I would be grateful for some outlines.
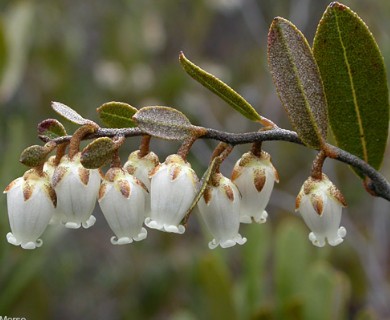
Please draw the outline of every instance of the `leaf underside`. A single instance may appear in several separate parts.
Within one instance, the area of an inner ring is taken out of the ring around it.
[[[133,117],[139,128],[149,135],[169,140],[183,140],[191,135],[194,128],[186,116],[181,112],[173,108],[161,106],[148,106],[140,109]]]
[[[318,68],[313,56],[311,49],[302,33],[290,22],[279,17],[274,19],[269,30],[268,41],[268,58],[270,70],[280,99],[285,109],[294,128],[305,145],[315,148],[320,148],[327,135],[327,115],[326,100]]]
[[[341,148],[359,157],[364,160],[376,169],[379,169],[382,162],[387,140],[389,117],[388,89],[383,58],[373,36],[363,21],[352,11],[344,5],[334,2],[326,10],[320,22],[315,36],[313,48],[314,55],[319,67],[323,81],[328,104],[329,120],[337,145]],[[356,173],[362,177],[361,173],[355,169]]]
[[[83,125],[91,123],[91,121],[84,118],[74,110],[68,106],[59,102],[52,102],[52,107],[54,111],[55,111],[63,117],[75,124]]]

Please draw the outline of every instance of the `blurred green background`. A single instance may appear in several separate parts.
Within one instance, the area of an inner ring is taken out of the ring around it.
[[[336,248],[314,248],[307,238],[309,230],[294,212],[295,197],[308,174],[315,152],[284,142],[266,142],[264,147],[272,156],[282,181],[276,187],[268,207],[269,219],[265,225],[242,225],[240,233],[249,239],[245,246],[211,251],[207,246],[210,236],[194,214],[184,235],[167,234],[150,230],[146,241],[124,246],[112,246],[109,240],[112,234],[100,211],[96,207],[97,224],[89,230],[71,230],[50,226],[43,236],[44,246],[31,252],[9,245],[4,238],[9,229],[5,197],[0,198],[0,316],[21,317],[32,319],[165,319],[184,320],[207,319],[390,319],[390,258],[390,204],[384,200],[371,198],[364,190],[358,178],[344,165],[330,161],[326,162],[325,171],[346,196],[349,206],[344,212],[342,223],[348,232],[345,242]],[[285,128],[291,128],[276,95],[267,67],[266,50],[268,28],[274,16],[284,16],[300,28],[311,43],[318,22],[329,1],[319,0],[160,0],[77,1],[73,0],[0,1],[0,185],[4,189],[11,180],[23,174],[25,169],[18,161],[20,152],[29,145],[40,143],[36,136],[36,124],[47,118],[57,117],[50,107],[50,101],[59,101],[72,107],[85,117],[98,121],[95,109],[105,102],[113,100],[127,102],[134,106],[163,105],[175,107],[185,113],[194,124],[234,132],[255,131],[257,127],[232,110],[185,74],[178,63],[178,54],[182,49],[188,58],[227,82],[251,102],[260,113]],[[390,2],[386,0],[343,1],[363,18],[376,38],[388,68],[390,63]],[[197,141],[189,158],[199,176],[206,170],[211,152],[216,145],[215,141]],[[177,149],[179,143],[154,140],[151,145],[162,161]],[[238,146],[223,166],[222,171],[229,176],[234,163],[250,146]],[[140,138],[132,138],[123,149],[123,158],[138,146]],[[387,152],[382,172],[390,178],[390,164]],[[76,127],[65,122],[69,133]]]

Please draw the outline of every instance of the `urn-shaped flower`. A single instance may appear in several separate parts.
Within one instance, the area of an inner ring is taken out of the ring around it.
[[[150,217],[146,218],[145,223],[148,227],[168,232],[179,233],[181,234],[185,232],[185,227],[180,224],[186,213],[190,207],[196,195],[197,189],[198,179],[189,162],[185,161],[181,156],[175,154],[167,157],[164,163],[157,166],[151,175],[151,186],[150,190],[151,196],[151,210]]]
[[[19,177],[8,185],[4,192],[7,194],[7,201],[8,213],[11,230],[6,237],[9,243],[27,249],[34,249],[42,245],[42,240],[39,238],[46,228],[53,214],[56,203],[56,195],[50,184],[49,178],[46,173],[40,173],[33,168],[25,173],[23,177]]]
[[[147,190],[143,183],[123,169],[119,168],[110,168],[107,172],[99,190],[99,197],[98,201],[102,211],[111,229],[116,236],[111,237],[111,242],[117,245],[131,243],[134,241],[141,241],[147,237],[147,231],[142,226],[145,219],[145,201],[147,194]]]
[[[307,225],[312,231],[309,235],[309,239],[315,246],[322,247],[325,245],[325,239],[332,247],[341,243],[346,235],[346,228],[340,227],[342,208],[346,206],[345,199],[341,193],[328,178],[324,173],[321,179],[308,178],[303,185],[296,199],[296,210],[298,210]]]
[[[57,195],[57,210],[63,214],[64,218],[63,222],[66,227],[76,229],[82,225],[84,228],[88,228],[95,224],[96,218],[92,215],[96,202],[100,185],[101,178],[98,169],[87,169],[83,167],[80,161],[80,153],[78,153],[71,159],[67,154],[62,158],[60,163],[55,170],[52,179],[52,183]]]
[[[218,173],[211,178],[212,184],[207,187],[203,195],[197,205],[203,219],[210,232],[215,237],[209,244],[209,248],[213,249],[220,245],[223,248],[227,248],[233,246],[237,243],[241,245],[246,242],[246,238],[244,238],[239,234],[240,216],[240,195],[238,189],[231,181],[231,180]]]
[[[242,196],[240,212],[240,222],[245,223],[249,223],[253,222],[262,223],[266,222],[268,215],[265,209],[269,201],[275,182],[279,182],[278,174],[271,162],[270,155],[263,150],[259,156],[251,152],[246,153],[238,160],[233,169],[232,176],[232,180],[238,188]]]

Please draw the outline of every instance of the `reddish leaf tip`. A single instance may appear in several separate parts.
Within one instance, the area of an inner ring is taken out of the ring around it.
[[[332,8],[336,8],[342,10],[344,10],[348,8],[348,7],[340,3],[335,1],[335,2],[330,3],[329,7]]]

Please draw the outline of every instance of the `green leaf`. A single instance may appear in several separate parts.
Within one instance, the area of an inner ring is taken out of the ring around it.
[[[194,126],[190,123],[188,119],[184,114],[177,110],[169,107],[155,106],[141,108],[133,117],[140,129],[149,135],[169,140],[183,140],[191,136],[194,131]]]
[[[115,102],[113,101],[105,103],[97,109],[98,115],[99,113],[100,118],[105,125],[110,128],[126,128],[133,127],[136,125],[132,119],[133,115],[139,110],[126,103],[120,102]]]
[[[62,116],[73,123],[81,125],[90,124],[92,121],[85,119],[74,110],[66,105],[59,102],[52,102],[52,107],[54,111],[55,111]]]
[[[385,69],[383,59],[374,38],[365,24],[356,14],[347,7],[334,1],[324,13],[317,30],[313,47],[313,51],[319,67],[323,81],[328,104],[329,121],[338,146],[364,160],[378,170],[382,162],[388,134],[389,113],[388,90]],[[362,176],[359,172],[354,169],[358,174]]]
[[[301,139],[306,145],[316,149],[320,148],[327,135],[327,114],[326,101],[323,87],[318,68],[309,45],[303,34],[289,21],[279,17],[273,19],[268,36],[268,58],[270,70],[280,99],[289,116],[291,123]]]
[[[220,97],[237,111],[250,120],[255,121],[260,121],[262,118],[250,104],[240,95],[230,87],[226,84],[217,78],[213,75],[207,72],[196,65],[186,58],[181,51],[179,58],[179,60],[184,69],[190,76],[201,84],[208,89]]]
[[[88,169],[96,169],[101,167],[110,161],[118,147],[110,138],[106,137],[102,137],[96,139],[85,147],[82,152],[80,161],[83,166]]]
[[[45,137],[51,140],[60,137],[67,135],[67,133],[63,125],[58,120],[54,119],[46,119],[38,124],[38,129],[37,127],[38,134],[39,136],[44,137]]]

